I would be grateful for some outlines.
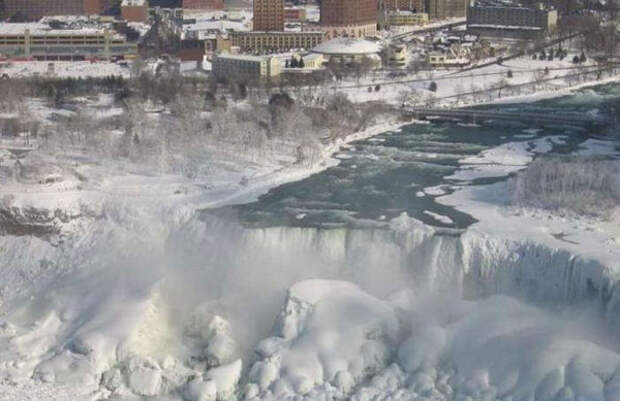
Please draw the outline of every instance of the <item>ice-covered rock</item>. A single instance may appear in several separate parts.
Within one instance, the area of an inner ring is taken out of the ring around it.
[[[392,355],[398,334],[398,322],[392,307],[387,303],[365,293],[352,283],[339,281],[307,280],[292,286],[289,290],[287,301],[278,319],[275,338],[262,342],[259,349],[270,349],[260,353],[272,355],[253,365],[249,376],[262,390],[268,387],[276,394],[307,394],[315,387],[330,382],[343,391],[348,391],[357,383],[386,366]]]
[[[215,401],[217,395],[216,384],[213,380],[204,381],[200,378],[194,378],[188,382],[185,389],[184,398],[187,401]]]
[[[239,359],[229,364],[210,369],[210,370],[205,373],[205,381],[214,383],[218,399],[225,400],[233,396],[237,390],[242,371],[242,360]]]
[[[159,394],[162,383],[162,373],[160,367],[155,362],[137,357],[135,357],[130,359],[127,365],[127,376],[129,388],[136,394],[146,396],[154,396]]]

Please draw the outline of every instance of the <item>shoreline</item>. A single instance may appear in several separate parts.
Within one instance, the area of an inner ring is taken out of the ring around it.
[[[384,122],[373,125],[362,131],[355,132],[328,144],[322,150],[320,160],[308,168],[291,165],[259,177],[259,184],[216,200],[208,201],[200,204],[196,210],[243,204],[254,202],[261,196],[267,193],[273,188],[290,183],[300,181],[313,175],[321,173],[331,167],[337,166],[341,161],[333,156],[344,146],[356,141],[370,138],[388,131],[402,129],[404,126],[421,123],[415,119],[407,122],[393,123]],[[620,76],[614,76],[603,80],[586,82],[557,91],[543,91],[538,93],[499,99],[489,102],[464,104],[458,107],[472,107],[493,104],[511,104],[533,102],[567,96],[575,91],[586,88],[620,82]]]
[[[409,125],[422,123],[413,119],[408,121],[397,121],[378,114],[378,122],[361,131],[352,133],[321,146],[320,154],[316,162],[308,166],[297,164],[291,164],[271,170],[267,169],[250,180],[249,186],[243,187],[232,181],[206,190],[198,190],[181,196],[168,194],[159,194],[139,191],[128,197],[123,193],[105,188],[91,188],[84,190],[73,190],[63,191],[64,196],[58,197],[56,191],[39,191],[37,187],[8,188],[4,191],[0,190],[0,196],[11,194],[33,206],[54,209],[63,209],[80,206],[78,204],[92,205],[93,199],[98,203],[109,201],[122,204],[142,199],[141,208],[146,207],[154,211],[159,208],[163,216],[173,210],[175,215],[182,215],[181,220],[184,220],[199,210],[251,203],[274,188],[290,183],[299,181],[338,165],[341,161],[333,156],[342,148],[356,141],[370,138],[388,131],[397,130]],[[525,102],[533,102],[545,99],[567,96],[579,89],[620,82],[620,76],[614,76],[603,80],[586,82],[561,90],[544,92],[494,100],[490,102],[464,104],[458,107],[473,107],[485,104],[507,104]],[[155,180],[161,185],[167,180],[172,184],[191,186],[198,184],[187,181],[182,177],[175,178],[168,175]]]
[[[504,97],[493,101],[476,103],[459,106],[460,107],[471,107],[498,104],[508,104],[529,103],[571,95],[571,94],[578,90],[594,87],[601,85],[611,84],[620,82],[620,75],[611,77],[597,81],[591,81],[582,83],[569,87],[556,90],[547,90],[532,94],[517,96]]]

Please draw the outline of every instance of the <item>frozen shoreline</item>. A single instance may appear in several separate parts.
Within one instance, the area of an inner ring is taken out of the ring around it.
[[[259,178],[259,183],[253,187],[229,195],[222,198],[202,203],[199,208],[221,207],[226,205],[247,203],[255,201],[262,195],[266,193],[271,189],[284,184],[299,181],[337,165],[340,161],[333,157],[342,147],[352,142],[370,138],[385,132],[396,130],[411,124],[419,123],[421,122],[413,120],[409,122],[397,123],[382,123],[374,125],[363,131],[354,133],[329,144],[323,149],[320,162],[308,169],[296,166],[288,166],[279,171],[273,172]],[[490,102],[465,104],[460,107],[467,107],[494,104],[506,104],[531,102],[567,96],[577,90],[611,83],[620,82],[620,75],[602,80],[583,83],[558,91],[542,91],[542,93],[503,98]]]

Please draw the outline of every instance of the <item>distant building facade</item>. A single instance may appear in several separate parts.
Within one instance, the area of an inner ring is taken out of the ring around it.
[[[204,53],[209,56],[214,54],[218,52],[231,52],[231,42],[229,37],[218,33],[209,37],[204,39]]]
[[[487,2],[474,2],[468,7],[467,18],[467,23],[468,31],[482,36],[518,39],[526,39],[537,38],[554,29],[557,25],[558,17],[557,10],[544,8],[542,5],[538,5],[530,7],[524,7],[519,5],[509,6],[499,4],[499,3],[489,1]]]
[[[97,58],[106,59],[114,57],[134,57],[137,53],[137,45],[126,41],[124,37],[106,29],[79,29],[75,30],[67,29],[57,30],[51,29],[46,25],[38,23],[13,23],[11,24],[0,24],[0,53],[9,58],[16,59],[55,60],[80,60]]]
[[[44,16],[65,15],[86,15],[99,14],[104,11],[109,0],[4,0],[5,14],[8,18],[18,15],[29,21],[35,21],[40,19]]]
[[[383,0],[383,6],[386,10],[391,11],[396,10],[411,11],[420,13],[425,12],[425,0]]]
[[[326,34],[327,38],[344,37],[356,37],[375,36],[377,29],[377,0],[322,0],[320,10],[320,20],[321,28]]]
[[[148,4],[147,0],[123,0],[121,4],[121,17],[125,20],[131,22],[146,22],[148,19]]]
[[[284,0],[253,0],[253,31],[284,31]]]
[[[212,61],[212,73],[219,79],[242,78],[253,78],[257,79],[269,77],[277,77],[280,73],[280,62],[276,57],[258,56],[242,55],[223,53],[215,56]]]
[[[420,25],[422,26],[428,24],[429,20],[429,15],[426,13],[416,13],[409,11],[392,11],[387,13],[386,18],[386,23],[389,25]]]
[[[282,52],[294,49],[311,49],[323,42],[324,36],[323,31],[279,32],[257,32],[253,31],[249,32],[240,31],[236,31],[229,34],[231,45],[235,47],[239,47],[243,52],[257,53],[276,52]]]
[[[182,9],[207,10],[224,10],[224,0],[182,0]]]
[[[306,19],[306,11],[304,8],[294,7],[284,8],[284,19],[287,21],[305,21]]]
[[[426,11],[431,19],[462,18],[466,16],[466,12],[468,1],[466,0],[426,0]]]
[[[470,59],[469,55],[461,49],[456,50],[450,49],[452,50],[447,52],[443,52],[433,51],[428,53],[426,57],[426,62],[431,66],[435,68],[459,68],[470,64]]]

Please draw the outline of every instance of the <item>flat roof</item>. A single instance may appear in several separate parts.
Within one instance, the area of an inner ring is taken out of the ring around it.
[[[31,23],[0,23],[0,35],[9,35],[13,36],[24,35],[25,31],[29,30],[31,35],[46,35],[63,36],[86,35],[104,35],[104,28],[89,28],[67,29],[52,29],[46,24],[38,22],[33,22]],[[122,38],[119,34],[114,36]]]
[[[239,34],[254,35],[261,35],[265,34],[277,36],[285,36],[290,35],[301,36],[304,34],[319,35],[323,35],[323,31],[317,30],[315,31],[236,31],[235,33]]]
[[[311,50],[313,53],[317,53],[331,55],[348,55],[371,54],[375,54],[381,52],[381,47],[376,43],[365,39],[347,38],[337,38],[324,42]]]
[[[216,55],[216,58],[220,58],[237,60],[250,61],[254,61],[259,62],[266,61],[269,57],[259,56],[250,55],[238,54],[225,53],[221,53]]]

